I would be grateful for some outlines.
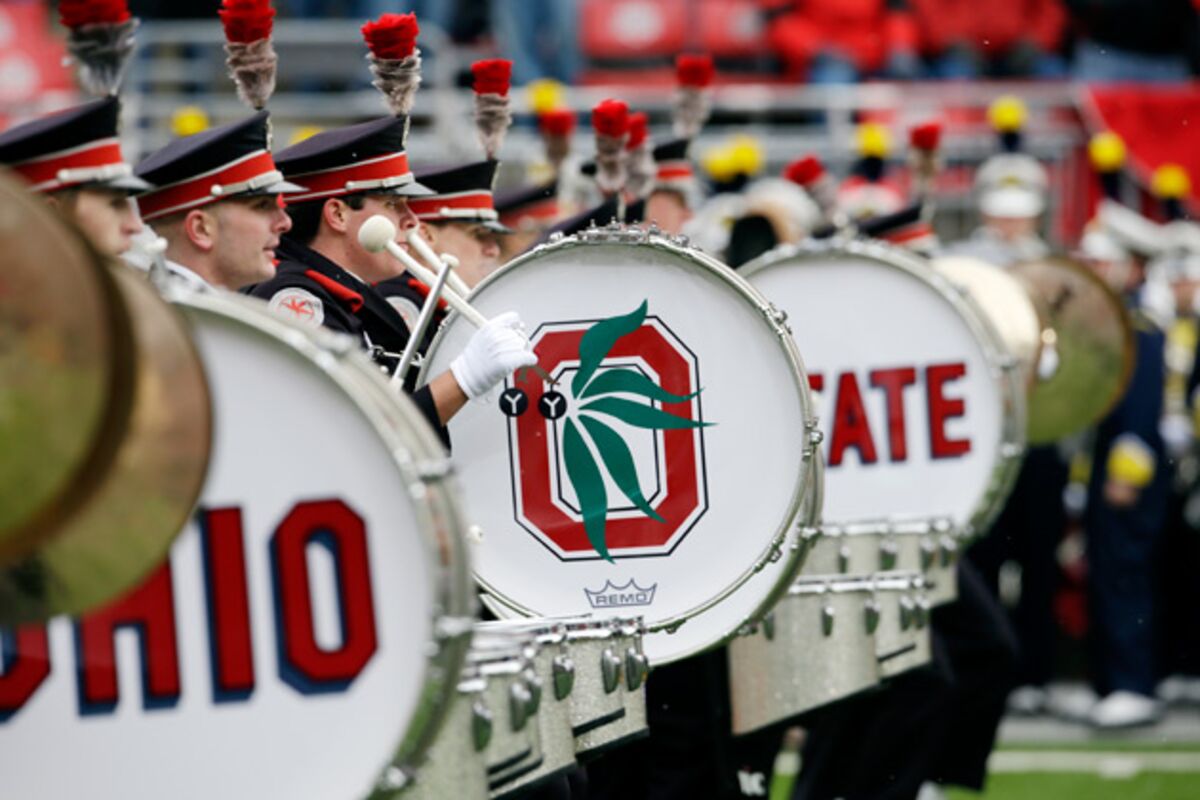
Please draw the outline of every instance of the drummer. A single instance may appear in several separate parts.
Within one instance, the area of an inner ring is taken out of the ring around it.
[[[277,162],[284,175],[307,189],[289,198],[287,211],[292,223],[276,251],[279,261],[276,276],[252,288],[252,295],[268,300],[272,310],[286,318],[309,326],[322,326],[353,335],[384,367],[392,367],[407,343],[410,332],[403,319],[373,285],[400,275],[404,270],[389,252],[369,253],[358,241],[359,228],[373,215],[384,215],[403,231],[420,224],[407,203],[409,197],[432,196],[432,191],[418,183],[409,169],[404,147],[407,122],[404,116],[391,116],[321,133],[279,152]],[[501,314],[476,333],[449,369],[413,394],[413,399],[436,428],[442,426],[470,399],[484,395],[509,372],[536,361],[515,314]]]
[[[241,120],[173,141],[138,164],[137,176],[155,187],[137,198],[142,217],[167,243],[165,269],[177,279],[194,288],[209,289],[216,287],[236,291],[274,275],[274,248],[280,244],[280,236],[291,228],[291,220],[283,210],[282,197],[302,190],[284,180],[268,149],[269,121],[265,110]]]
[[[12,128],[0,135],[0,163],[10,167],[30,184],[30,189],[46,198],[47,202],[78,228],[100,253],[113,258],[129,249],[133,237],[143,229],[130,197],[150,187],[146,182],[134,176],[132,167],[123,159],[117,138],[120,104],[114,96],[76,106]]]

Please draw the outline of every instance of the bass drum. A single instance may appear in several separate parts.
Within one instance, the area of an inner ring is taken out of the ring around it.
[[[836,524],[859,521],[948,520],[960,536],[982,535],[1002,506],[1019,467],[1024,441],[1025,395],[1017,365],[983,315],[971,300],[920,260],[894,248],[872,242],[840,241],[779,248],[746,265],[740,273],[785,312],[809,367],[809,375],[826,428],[824,521]]]
[[[642,615],[648,627],[644,650],[653,664],[674,661],[718,645],[764,613],[787,588],[803,558],[797,526],[814,478],[815,422],[799,353],[774,309],[731,270],[680,242],[638,230],[610,226],[553,242],[513,261],[480,283],[469,299],[486,317],[516,309],[528,327],[539,365],[510,376],[494,395],[469,405],[450,422],[455,467],[470,490],[466,510],[483,531],[473,553],[477,579],[504,616]],[[466,320],[453,314],[434,341],[426,361],[426,375],[444,371],[474,331]]]
[[[45,629],[22,628],[6,643],[5,676],[22,675],[23,693],[6,692],[0,712],[0,796],[28,798],[101,797],[204,799],[223,796],[340,799],[396,796],[432,739],[454,695],[475,607],[461,534],[461,520],[444,451],[414,406],[394,395],[378,371],[346,337],[299,330],[271,316],[262,303],[229,294],[167,292],[190,324],[211,386],[215,426],[211,468],[196,513],[171,550],[169,561],[120,601],[76,620],[57,618]],[[198,752],[214,768],[196,770]],[[140,644],[124,638],[123,629],[134,631]]]

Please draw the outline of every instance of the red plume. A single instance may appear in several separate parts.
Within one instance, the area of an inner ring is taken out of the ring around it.
[[[218,12],[224,28],[226,40],[230,42],[247,44],[269,38],[272,32],[273,22],[276,12],[271,6],[270,0],[224,0],[222,8]]]
[[[540,113],[537,118],[539,130],[543,135],[569,137],[576,126],[576,116],[574,112],[568,109],[554,109]]]
[[[677,81],[680,86],[696,88],[705,88],[712,84],[715,76],[715,68],[711,55],[705,54],[681,54],[675,59]]]
[[[633,150],[643,144],[646,140],[648,132],[648,115],[644,112],[635,112],[628,115],[628,131],[629,135],[626,145],[626,150]]]
[[[630,124],[628,107],[625,102],[613,99],[605,99],[594,107],[592,113],[592,124],[596,134],[616,138],[622,138],[628,133]]]
[[[511,83],[512,61],[503,59],[492,59],[478,61],[472,64],[471,70],[473,75],[473,89],[476,94],[495,94],[503,96],[507,96]]]
[[[362,26],[361,31],[365,41],[372,55],[379,59],[394,60],[404,59],[413,54],[419,29],[415,13],[396,14],[386,13],[377,20],[369,21]]]
[[[809,155],[788,164],[783,171],[784,178],[806,188],[810,186],[825,174],[824,166],[815,156]]]
[[[942,130],[940,121],[932,121],[913,127],[910,131],[910,144],[913,149],[924,151],[935,151],[939,146]]]
[[[126,0],[60,0],[58,9],[61,23],[65,28],[76,28],[84,25],[99,24],[116,24],[125,22],[131,19]]]

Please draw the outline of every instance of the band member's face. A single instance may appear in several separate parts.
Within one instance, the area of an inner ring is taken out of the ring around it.
[[[216,224],[213,251],[218,280],[224,288],[235,290],[269,279],[275,274],[275,250],[279,245],[281,236],[289,230],[292,224],[277,196],[267,195],[244,198],[234,198],[213,205],[212,211]]]
[[[428,233],[427,239],[436,252],[450,254],[458,258],[459,264],[455,271],[470,288],[475,286],[500,265],[500,234],[474,222],[451,222],[425,225],[422,231]]]
[[[1037,236],[1038,232],[1038,217],[998,217],[984,216],[983,221],[985,226],[992,230],[1001,240],[1008,242],[1016,242]]]
[[[86,187],[66,192],[57,197],[52,197],[52,203],[60,208],[63,214],[81,230],[95,248],[104,255],[114,257],[130,249],[133,236],[142,231],[142,224],[132,201],[126,192]]]
[[[693,215],[680,194],[673,191],[655,191],[646,199],[645,220],[654,223],[664,232],[671,235],[677,235],[682,232],[685,224],[691,219]]]
[[[397,227],[397,242],[403,244],[406,232],[418,224],[404,197],[389,195],[366,195],[361,209],[356,210],[347,205],[343,210],[347,214],[346,231],[353,254],[353,264],[345,265],[359,277],[371,283],[375,283],[400,274],[404,271],[403,265],[385,250],[375,253],[367,252],[358,242],[358,232],[362,225],[374,215],[384,215]]]

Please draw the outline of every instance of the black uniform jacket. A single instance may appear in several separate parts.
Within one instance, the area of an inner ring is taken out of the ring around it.
[[[308,310],[318,316],[323,326],[356,337],[384,368],[392,368],[409,339],[409,331],[399,313],[373,288],[309,247],[284,237],[276,253],[279,260],[275,277],[250,289],[250,295],[269,301],[289,288],[302,290],[322,307]],[[440,422],[429,387],[424,386],[411,392],[412,399],[447,447],[449,443],[449,433]]]

